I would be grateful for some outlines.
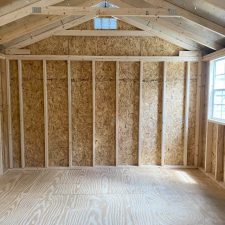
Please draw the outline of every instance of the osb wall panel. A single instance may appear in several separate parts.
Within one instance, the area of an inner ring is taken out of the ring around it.
[[[183,133],[184,131],[184,112],[185,80],[185,63],[168,63],[168,68],[166,84],[166,140],[165,159],[165,163],[171,165],[180,165],[183,163],[184,137]]]
[[[147,62],[144,63],[143,82],[142,87],[143,85],[142,106],[143,104],[142,113],[142,147],[141,164],[147,165],[148,164],[160,164],[161,158],[161,130],[162,116],[161,118],[162,112],[162,89],[163,67],[163,63],[153,63]]]
[[[72,80],[72,144],[72,156],[73,166],[92,166],[93,151],[92,146],[93,139],[92,135],[93,133],[92,104],[92,62],[71,62],[71,72],[72,72],[71,76]]]
[[[95,152],[96,156],[96,160],[95,161],[96,165],[115,165],[115,160],[116,156],[115,151],[115,143],[116,107],[116,66],[115,62],[96,62],[96,93],[95,91],[96,97],[95,107],[96,121],[96,125],[95,129],[96,131],[95,138],[96,148]]]
[[[189,100],[189,115],[188,134],[188,165],[194,165],[195,147],[195,135],[196,117],[196,105],[197,97],[196,99],[197,93],[197,85],[198,67],[198,63],[191,63],[190,66],[190,91]]]
[[[137,165],[138,161],[138,134],[139,102],[139,82],[140,68],[140,64],[136,62],[124,62],[120,63],[119,70],[119,138],[118,142],[119,148],[119,154],[118,158],[119,160],[118,164],[131,165]]]
[[[94,30],[94,22],[95,21],[92,20],[88,21],[75,27],[71,28],[71,30]],[[117,25],[117,30],[141,30],[133,26],[122,21],[118,20]]]
[[[13,167],[16,168],[20,167],[21,165],[21,157],[20,138],[20,118],[19,99],[18,80],[18,68],[17,61],[10,61],[10,77],[11,101],[11,108],[12,128],[12,138],[13,158]]]
[[[179,51],[183,49],[161,39],[157,37],[51,37],[26,47],[31,50],[31,54],[45,54],[68,55],[96,55],[101,56],[105,55],[110,56],[165,56],[170,55],[172,56],[179,55]]]
[[[141,55],[144,56],[167,56],[169,55],[174,56],[179,55],[179,51],[183,50],[182,48],[175,45],[171,43],[157,37],[142,37],[141,40]]]
[[[212,173],[215,174],[216,164],[216,157],[217,141],[217,134],[218,124],[212,124],[213,126],[212,130],[213,129],[212,145],[212,157],[211,155],[212,163]]]
[[[25,154],[25,163],[26,167],[44,167],[45,154],[44,131],[44,106],[43,102],[44,98],[43,93],[43,66],[41,61],[23,61],[22,65],[23,85],[24,119],[24,132]]]
[[[69,147],[68,138],[68,90],[67,67],[67,63],[63,61],[47,61],[47,71],[48,77],[47,81],[48,95],[48,122],[49,122],[48,126],[49,132],[48,130],[49,146],[49,166],[68,166],[68,151]]]
[[[27,47],[31,50],[31,54],[37,55],[35,54],[50,55],[60,55],[60,54],[64,55],[68,54],[69,50],[69,46],[68,37],[62,37],[55,36],[48,38],[38,42]]]

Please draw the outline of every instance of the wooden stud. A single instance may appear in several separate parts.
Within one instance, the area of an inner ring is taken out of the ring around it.
[[[69,124],[69,167],[72,167],[72,105],[71,88],[71,61],[69,60],[67,61],[68,69],[68,116],[69,122],[68,120]]]
[[[140,73],[139,80],[140,78],[139,83],[139,129],[138,146],[138,166],[142,165],[141,164],[142,147],[142,98],[143,86],[142,88],[143,80],[143,61],[140,61]]]
[[[165,164],[165,153],[166,143],[165,139],[166,127],[166,88],[167,70],[167,63],[165,62],[163,62],[163,78],[162,95],[162,123],[161,140],[161,165],[164,166]]]
[[[200,60],[198,63],[198,69],[197,86],[197,91],[196,112],[196,116],[195,133],[195,151],[194,160],[194,164],[197,168],[199,165],[199,157],[201,153],[199,151],[199,145],[200,137],[199,139],[200,125],[200,113],[201,95],[201,85],[202,67],[202,63]]]
[[[3,63],[2,59],[1,61],[0,59],[0,73],[1,77],[0,82],[0,175],[3,175],[4,171],[4,160],[6,159],[3,159],[4,154],[3,141],[3,89],[2,82],[3,82],[2,78],[4,75],[5,69]]]
[[[206,136],[206,141],[205,152],[206,150],[205,155],[205,172],[208,173],[212,171],[212,152],[213,136],[213,123],[209,122],[207,123]]]
[[[9,148],[9,160],[10,168],[13,168],[13,156],[12,133],[12,124],[11,107],[11,95],[10,76],[10,67],[9,60],[6,60],[6,71],[7,87],[7,96],[8,112],[8,132],[9,144],[8,142]]]
[[[187,62],[186,69],[186,80],[185,97],[185,110],[184,127],[184,149],[183,162],[184,166],[187,166],[188,147],[188,136],[189,118],[189,110],[190,92],[190,62]]]
[[[24,136],[24,121],[23,104],[23,91],[22,74],[22,64],[21,60],[18,60],[18,75],[19,93],[19,98],[20,116],[20,132],[21,150],[21,164],[22,168],[25,168],[25,153]]]
[[[217,138],[216,155],[216,164],[215,173],[215,177],[217,181],[222,181],[223,179],[224,161],[224,130],[224,126],[220,125],[218,125],[217,128]]]
[[[48,160],[49,162],[48,157],[48,105],[47,88],[47,69],[46,60],[43,60],[43,81],[44,97],[44,116],[45,132],[45,167],[48,168]]]
[[[95,85],[96,87],[95,82],[95,76],[96,70],[95,65],[96,67],[95,61],[92,61],[92,96],[93,112],[93,166],[95,166],[95,154],[96,156],[95,151],[95,122],[96,124],[95,117]]]
[[[116,65],[116,166],[120,165],[119,164],[119,63],[117,60]]]

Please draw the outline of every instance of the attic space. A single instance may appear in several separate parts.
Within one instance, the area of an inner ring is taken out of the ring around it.
[[[28,0],[0,0],[0,7],[0,225],[161,225],[225,225],[225,26],[225,4],[219,0]]]

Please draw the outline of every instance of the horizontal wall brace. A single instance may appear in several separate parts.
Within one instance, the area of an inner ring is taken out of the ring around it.
[[[176,10],[167,9],[159,8],[106,8],[84,7],[75,7],[55,6],[51,6],[47,7],[33,7],[32,10],[32,14],[35,15],[50,15],[75,16],[85,16],[83,15],[90,16],[130,16],[149,17],[178,17],[180,16],[176,14]]]
[[[9,60],[41,60],[58,61],[62,60],[63,61],[69,60],[74,61],[94,61],[92,60],[99,61],[122,61],[126,62],[127,61],[131,62],[132,61],[138,61],[159,62],[165,62],[163,61],[171,62],[175,62],[179,61],[186,62],[197,61],[201,60],[201,57],[191,57],[171,56],[85,56],[65,55],[8,55],[5,57]]]

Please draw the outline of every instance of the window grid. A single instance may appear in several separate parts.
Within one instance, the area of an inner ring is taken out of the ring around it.
[[[223,59],[222,59],[214,61],[212,65],[213,69],[211,70],[212,74],[212,80],[211,78],[212,83],[211,88],[211,111],[210,116],[212,119],[219,120],[224,120],[225,123],[225,58]]]
[[[94,29],[99,30],[113,30],[117,29],[117,20],[114,18],[95,18],[94,21]]]

